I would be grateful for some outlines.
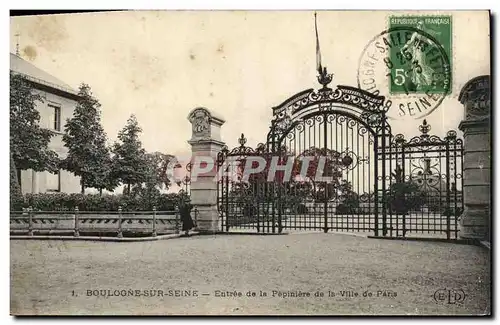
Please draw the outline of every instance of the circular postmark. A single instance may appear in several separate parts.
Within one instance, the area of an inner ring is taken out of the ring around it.
[[[451,88],[451,67],[449,58],[443,46],[431,35],[417,25],[417,28],[406,26],[397,26],[382,32],[374,37],[363,50],[359,62],[357,76],[358,87],[373,94],[385,96],[384,108],[387,112],[387,117],[393,119],[422,118],[432,113],[449,93]]]

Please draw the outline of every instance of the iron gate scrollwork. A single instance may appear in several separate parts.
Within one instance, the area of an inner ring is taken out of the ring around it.
[[[386,180],[389,185],[385,196],[388,207],[386,228],[385,226],[383,235],[393,237],[423,236],[421,234],[434,235],[445,235],[447,239],[458,239],[458,220],[463,211],[462,175],[463,171],[463,142],[453,130],[449,131],[444,138],[429,134],[431,127],[425,119],[419,127],[420,135],[407,140],[400,134],[393,137],[390,147],[385,152],[381,152],[379,156],[387,161],[386,165],[390,173]]]
[[[226,172],[233,166],[232,173],[225,173],[218,179],[218,206],[223,231],[241,229],[267,233],[302,230],[369,232],[377,236],[402,237],[426,233],[445,234],[448,239],[457,238],[459,216],[463,209],[461,186],[463,142],[457,138],[455,131],[450,131],[444,139],[429,135],[430,127],[425,120],[420,129],[421,135],[406,141],[402,135],[393,136],[387,119],[384,98],[353,87],[339,86],[334,90],[324,87],[319,90],[308,89],[293,96],[273,109],[273,117],[266,142],[255,149],[246,146],[246,140],[242,133],[239,146],[231,150],[225,147],[217,156],[218,171]],[[244,180],[242,167],[250,157],[263,157],[267,165],[275,157],[281,164],[282,170],[273,174],[268,166],[261,172]],[[288,175],[285,167],[288,163],[292,166]]]

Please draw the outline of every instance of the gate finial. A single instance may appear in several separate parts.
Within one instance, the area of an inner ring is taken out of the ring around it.
[[[316,47],[316,59],[317,67],[316,67],[319,74],[317,77],[320,84],[323,85],[323,89],[330,89],[326,86],[333,80],[333,74],[328,74],[327,69],[327,68],[322,66],[321,60],[321,56],[319,40],[317,24],[317,14],[315,11],[314,15],[315,21]]]
[[[427,123],[426,119],[424,119],[422,124],[419,126],[419,130],[422,134],[422,136],[427,136],[428,132],[431,130],[431,126]]]
[[[243,132],[238,140],[239,143],[241,147],[244,147],[247,141],[247,140],[244,135]]]

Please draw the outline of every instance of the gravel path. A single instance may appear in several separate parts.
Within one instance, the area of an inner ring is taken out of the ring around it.
[[[481,247],[444,243],[384,240],[337,234],[325,234],[321,232],[275,236],[235,235],[200,236],[152,242],[117,243],[107,242],[11,240],[11,314],[91,314],[95,315],[192,314],[315,314],[319,315],[346,314],[488,314],[490,310],[490,273],[489,251]],[[465,301],[450,305],[447,300],[436,302],[433,297],[436,289],[462,289],[466,294]],[[113,293],[120,294],[119,290],[128,290],[134,294],[147,292],[150,296],[108,296]],[[242,293],[242,297],[217,297],[217,291]],[[101,296],[88,296],[88,290],[101,290]],[[309,293],[310,297],[291,297],[291,291],[300,296]],[[248,291],[255,292],[256,297],[246,297]],[[317,291],[322,292],[324,297],[314,296]],[[267,297],[259,297],[261,291],[267,293]]]

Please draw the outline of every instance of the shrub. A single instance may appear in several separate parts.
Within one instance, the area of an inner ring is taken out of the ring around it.
[[[175,193],[161,194],[155,197],[124,195],[115,195],[81,194],[53,193],[42,193],[38,194],[25,194],[24,201],[18,209],[30,207],[35,210],[40,211],[68,211],[73,210],[76,206],[81,211],[117,211],[121,205],[123,211],[151,211],[154,205],[158,211],[173,211],[182,196],[188,203],[189,199],[188,195]]]
[[[243,216],[247,217],[251,217],[255,215],[258,211],[257,207],[250,203],[246,203],[243,207],[242,212]]]
[[[308,212],[308,208],[307,207],[304,203],[301,203],[297,205],[297,210],[296,208],[297,213],[303,214]]]
[[[460,217],[463,212],[463,209],[458,207],[456,208],[449,208],[445,209],[445,210],[442,214],[442,216],[451,216]]]
[[[336,208],[336,213],[337,215],[348,214],[357,214],[357,213],[356,209],[348,205],[341,203]]]
[[[398,182],[393,184],[392,184],[386,197],[388,206],[390,210],[394,213],[401,214],[406,214],[410,211],[415,211],[419,209],[424,204],[425,194],[419,190],[419,187],[415,184],[411,182]]]

